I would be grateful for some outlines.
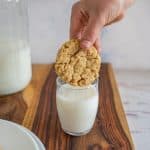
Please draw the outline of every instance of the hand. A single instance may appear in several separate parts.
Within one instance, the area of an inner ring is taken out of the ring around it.
[[[70,38],[76,38],[81,40],[81,45],[79,45],[83,48],[88,48],[93,45],[98,49],[96,50],[100,50],[100,38],[99,34],[102,29],[105,25],[108,25],[118,21],[122,19],[126,10],[130,5],[133,1],[134,0],[80,0],[80,1],[74,4],[72,8],[71,20],[70,27]]]

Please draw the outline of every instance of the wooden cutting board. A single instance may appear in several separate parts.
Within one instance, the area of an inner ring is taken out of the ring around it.
[[[134,148],[125,115],[122,105],[117,86],[114,76],[111,64],[102,64],[99,83],[99,107],[96,120],[93,128],[91,132],[84,136],[79,137],[75,137],[67,135],[62,131],[58,117],[56,107],[56,96],[55,98],[56,83],[55,85],[56,76],[53,65],[33,65],[33,76],[32,80],[30,84],[24,91],[8,96],[0,97],[0,118],[13,121],[23,125],[34,132],[42,141],[46,147],[47,150],[133,150]]]

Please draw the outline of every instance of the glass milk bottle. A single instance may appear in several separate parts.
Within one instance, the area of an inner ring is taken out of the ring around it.
[[[27,86],[31,79],[31,60],[30,49],[28,39],[28,25],[27,4],[27,0],[0,0],[0,95],[5,95],[14,93],[19,91],[23,89]]]

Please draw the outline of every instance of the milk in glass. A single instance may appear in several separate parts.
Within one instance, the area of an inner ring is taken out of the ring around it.
[[[91,85],[87,87],[76,87],[63,83],[65,84],[58,83],[59,81],[59,79],[57,79],[57,86],[56,99],[58,114],[61,124],[62,128],[66,133],[77,136],[83,135],[89,132],[91,129],[94,123],[97,111],[98,105],[98,91],[96,86],[92,85]]]

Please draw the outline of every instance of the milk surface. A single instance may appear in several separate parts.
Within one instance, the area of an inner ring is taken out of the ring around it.
[[[17,43],[19,41],[13,41],[12,43],[8,43],[2,42],[0,40],[0,95],[10,94],[21,90],[28,84],[31,78],[31,60],[30,49],[26,46],[22,44],[24,44],[23,42]]]
[[[92,86],[82,89],[81,87],[80,90],[73,87],[69,85],[66,84],[62,86],[57,90],[56,98],[57,102],[57,107],[58,113],[62,128],[66,131],[68,132],[79,133],[87,131],[91,129],[94,123],[97,111],[98,105],[98,93],[96,88]]]

